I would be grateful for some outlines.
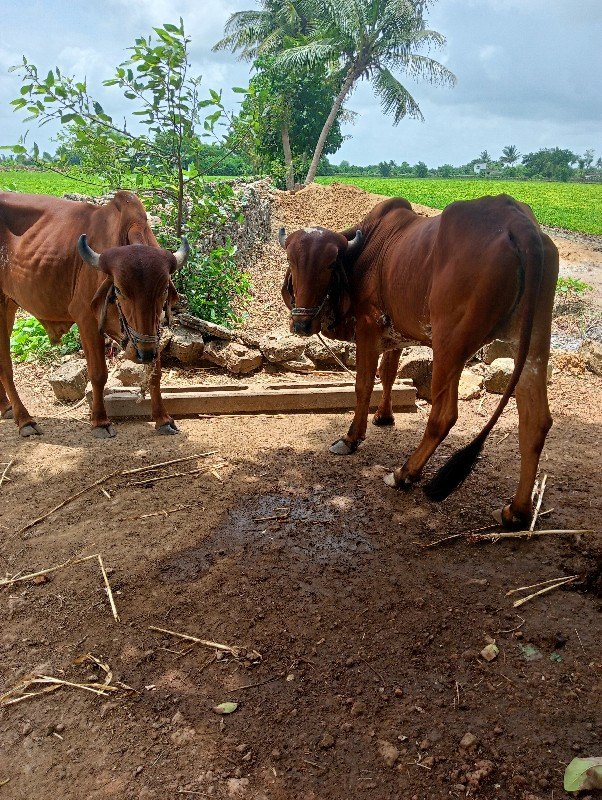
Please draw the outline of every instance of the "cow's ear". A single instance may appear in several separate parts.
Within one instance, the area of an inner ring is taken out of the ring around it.
[[[291,310],[293,306],[293,291],[292,274],[289,266],[285,275],[281,291],[282,297],[287,308]]]
[[[99,332],[103,333],[106,320],[107,308],[113,287],[113,281],[112,277],[108,276],[99,287],[91,302],[91,308],[99,324]]]

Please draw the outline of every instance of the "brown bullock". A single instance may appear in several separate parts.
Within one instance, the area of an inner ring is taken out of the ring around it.
[[[185,239],[176,254],[160,248],[148,224],[146,213],[139,199],[130,192],[120,190],[108,204],[102,206],[39,195],[0,192],[0,413],[3,418],[13,417],[22,436],[41,434],[41,430],[21,401],[14,385],[9,343],[17,307],[23,308],[39,320],[54,343],[76,322],[78,326],[93,390],[92,418],[93,434],[99,438],[115,436],[102,399],[107,377],[104,333],[126,346],[125,356],[140,363],[155,363],[150,382],[152,417],[158,432],[166,434],[177,433],[177,427],[165,408],[160,391],[159,327],[163,310],[167,313],[178,296],[170,277],[187,260],[188,244]]]
[[[291,330],[303,336],[321,331],[332,338],[357,340],[356,410],[348,433],[330,447],[332,453],[350,455],[365,438],[369,405],[380,353],[384,353],[379,370],[384,393],[373,420],[376,425],[393,425],[391,390],[398,366],[402,340],[414,340],[433,347],[432,405],[423,439],[405,463],[384,479],[389,486],[402,487],[417,482],[428,459],[458,419],[458,382],[466,361],[494,337],[513,343],[516,367],[493,415],[473,442],[454,455],[425,487],[426,495],[435,500],[445,499],[469,474],[487,437],[514,391],[519,414],[520,480],[513,501],[502,510],[501,519],[507,527],[522,526],[532,517],[532,493],[542,447],[552,422],[548,406],[546,385],[553,301],[558,271],[558,253],[551,239],[541,231],[530,208],[506,195],[452,203],[438,216],[429,219],[417,216],[406,199],[394,198],[377,205],[357,227],[338,233],[321,228],[298,230],[287,237],[281,228],[280,241],[286,249],[289,266],[283,286],[283,297],[291,312]]]

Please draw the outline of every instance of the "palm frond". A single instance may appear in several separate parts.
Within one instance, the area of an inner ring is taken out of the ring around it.
[[[285,50],[276,56],[275,63],[285,69],[303,67],[312,67],[318,64],[328,64],[337,61],[337,57],[339,52],[335,42],[325,40],[320,41],[312,41],[306,44],[289,48]]]
[[[376,94],[380,99],[383,113],[393,115],[393,124],[396,125],[406,116],[424,121],[424,118],[417,103],[406,88],[400,83],[388,69],[381,67],[374,70],[371,80]]]
[[[402,71],[414,80],[426,80],[430,83],[436,85],[447,85],[453,87],[457,81],[455,74],[439,62],[429,57],[414,53],[403,53],[399,55],[393,55],[388,58],[386,63],[391,67]]]

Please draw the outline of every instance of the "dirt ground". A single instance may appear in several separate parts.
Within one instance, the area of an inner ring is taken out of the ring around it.
[[[254,800],[438,800],[442,798],[541,800],[565,797],[561,776],[574,756],[602,756],[602,535],[599,531],[602,410],[602,379],[585,371],[577,356],[555,352],[550,401],[554,421],[540,466],[548,481],[537,528],[598,531],[476,543],[459,537],[430,548],[428,543],[490,525],[491,514],[512,496],[518,477],[517,414],[512,400],[495,428],[473,475],[442,505],[428,502],[418,486],[408,493],[393,492],[380,479],[410,453],[422,434],[429,406],[398,416],[395,429],[370,428],[364,445],[349,459],[330,455],[326,447],[348,429],[349,413],[182,419],[179,437],[159,437],[145,420],[118,422],[115,440],[92,439],[85,409],[54,404],[43,367],[19,366],[16,373],[23,397],[46,433],[23,441],[10,420],[0,426],[0,484],[0,575],[22,576],[87,555],[101,554],[120,621],[114,619],[97,558],[71,564],[50,574],[0,587],[0,799],[170,800],[179,797]],[[327,197],[320,186],[314,197],[277,198],[276,224],[327,224],[318,210],[327,208],[332,227],[345,227],[374,200],[335,187]],[[283,258],[270,243],[251,267],[256,294],[249,310],[249,327],[286,325],[279,295]],[[557,234],[565,272],[596,286],[588,319],[599,319],[602,293],[601,242]],[[498,402],[495,395],[461,403],[460,419],[427,468],[427,476],[480,429]],[[9,696],[8,691],[32,675],[50,676],[72,684],[8,705],[6,701],[53,687],[40,682]],[[513,601],[542,587],[507,595],[512,590],[571,575],[575,580],[514,608]],[[179,638],[165,630],[228,646],[225,650]],[[175,459],[190,459],[145,472],[122,472]],[[233,714],[219,714],[213,710],[223,702],[239,703]],[[500,653],[489,662],[481,653],[494,639]],[[73,684],[103,684],[111,686],[100,695]]]

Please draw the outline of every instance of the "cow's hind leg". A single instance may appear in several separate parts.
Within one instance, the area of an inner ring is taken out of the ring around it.
[[[446,436],[457,420],[458,412],[458,384],[465,361],[462,357],[455,357],[447,350],[442,356],[434,346],[432,385],[432,406],[423,437],[419,445],[402,467],[387,475],[384,480],[387,485],[396,488],[408,487],[419,480],[424,466],[437,447]]]
[[[392,407],[392,388],[397,372],[401,351],[399,350],[391,350],[385,352],[382,357],[379,368],[379,375],[382,386],[382,395],[381,400],[372,420],[373,424],[379,426],[391,426],[395,424]]]
[[[524,527],[532,518],[532,494],[540,458],[547,434],[552,425],[547,396],[547,370],[549,355],[552,312],[557,276],[557,254],[546,238],[546,267],[540,289],[527,360],[515,390],[515,394],[519,419],[519,443],[521,462],[519,483],[513,501],[502,509],[501,520],[504,525],[511,528]]]
[[[13,419],[14,417],[12,407],[1,382],[0,384],[0,419]],[[7,299],[6,316],[6,322],[9,340],[12,332],[17,306],[13,301]]]
[[[17,306],[11,301],[0,294],[0,382],[2,389],[0,393],[0,400],[3,418],[13,418],[18,427],[21,436],[26,437],[42,434],[42,430],[33,419],[21,401],[14,384],[12,364],[10,353],[10,338]]]

